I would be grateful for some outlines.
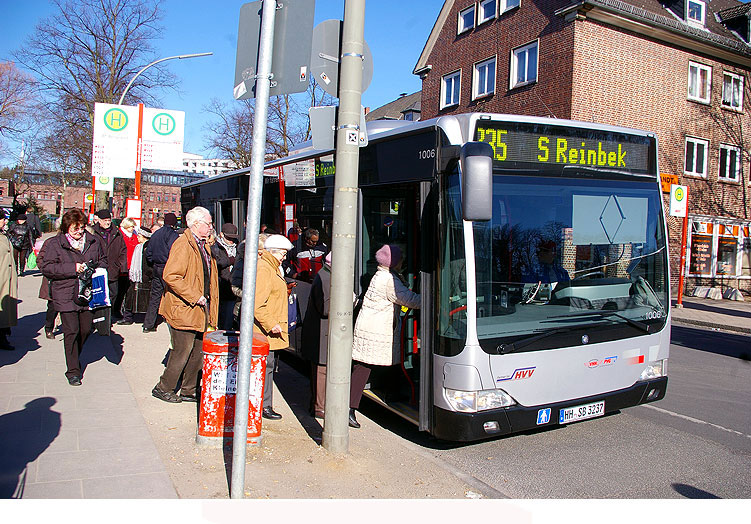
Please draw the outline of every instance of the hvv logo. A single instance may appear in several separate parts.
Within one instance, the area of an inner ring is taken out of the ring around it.
[[[531,367],[527,368],[516,369],[511,375],[504,376],[497,378],[497,382],[519,380],[531,378],[536,368],[537,367]]]

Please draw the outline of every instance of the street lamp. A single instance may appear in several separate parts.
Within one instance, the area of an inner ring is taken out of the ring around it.
[[[150,63],[141,69],[131,80],[126,87],[122,95],[119,100],[118,105],[122,105],[122,103],[127,92],[138,76],[140,76],[145,70],[154,65],[168,60],[175,59],[182,59],[206,56],[212,55],[212,52],[208,52],[206,53],[187,54],[181,55],[173,56],[162,58]]]

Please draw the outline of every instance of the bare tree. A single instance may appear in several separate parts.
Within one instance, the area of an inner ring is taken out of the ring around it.
[[[153,42],[160,38],[161,2],[157,0],[52,0],[58,11],[49,18],[40,21],[35,31],[15,54],[18,63],[37,75],[47,106],[44,119],[53,119],[57,136],[66,136],[67,158],[75,160],[75,170],[90,173],[94,103],[117,103],[127,84],[141,67],[154,60]],[[129,91],[124,103],[135,100],[156,104],[152,95],[154,88],[175,85],[174,77],[158,65],[139,76]]]
[[[265,154],[273,159],[285,156],[297,145],[311,138],[311,132],[308,114],[309,107],[319,105],[333,105],[334,100],[312,81],[305,94],[295,95],[283,95],[270,98],[269,105]],[[207,143],[218,156],[229,159],[239,167],[249,167],[251,162],[253,121],[255,109],[255,101],[251,99],[245,100],[229,105],[223,103],[216,99],[212,99],[208,106],[203,109],[216,118],[205,126]]]
[[[13,62],[0,63],[0,153],[3,148],[3,139],[14,138],[23,132],[28,128],[28,116],[35,99],[33,78],[19,69]]]

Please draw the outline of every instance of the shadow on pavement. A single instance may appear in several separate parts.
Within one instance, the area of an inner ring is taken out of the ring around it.
[[[728,307],[714,306],[707,304],[688,301],[683,301],[682,303],[684,308],[730,316],[745,318],[751,319],[751,311],[746,311],[735,309]],[[676,304],[677,300],[672,300],[673,307]]]
[[[308,362],[282,351],[278,360],[281,364],[274,374],[275,389],[274,394],[282,395],[295,416],[310,438],[318,444],[322,442],[322,421],[317,420],[309,413],[310,399],[310,385],[308,377]]]
[[[92,333],[88,338],[81,351],[80,360],[82,373],[85,372],[86,367],[90,364],[105,358],[112,364],[119,365],[122,360],[123,354],[123,340],[122,336],[116,333],[112,333],[109,337],[99,335]]]
[[[746,361],[751,361],[751,337],[743,335],[724,333],[702,329],[673,325],[671,333],[671,343],[688,348],[736,358]]]
[[[27,465],[37,459],[41,453],[45,451],[59,434],[61,425],[61,418],[59,413],[50,409],[57,401],[50,397],[42,397],[28,402],[22,410],[9,413],[0,416],[0,439],[3,443],[0,447],[0,498],[4,499],[13,498],[22,498],[26,480],[26,471]]]
[[[11,328],[10,342],[16,348],[12,351],[0,351],[0,367],[14,364],[20,361],[27,353],[39,349],[41,346],[36,339],[39,336],[43,336],[43,327],[45,320],[46,312],[40,312],[31,315],[27,315],[19,319],[18,325]]]
[[[689,485],[678,483],[673,483],[672,488],[678,493],[684,497],[690,499],[718,499],[722,498],[711,493],[695,487]]]

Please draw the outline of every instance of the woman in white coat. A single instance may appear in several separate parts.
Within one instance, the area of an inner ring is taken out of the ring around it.
[[[349,425],[356,428],[360,427],[355,417],[355,411],[359,406],[362,393],[370,374],[370,366],[391,366],[400,363],[400,320],[399,311],[401,306],[416,309],[420,307],[420,295],[413,292],[403,283],[398,273],[402,262],[402,253],[399,247],[394,245],[384,245],[375,255],[378,266],[377,270],[370,283],[354,328],[353,351],[352,391],[350,403]]]

